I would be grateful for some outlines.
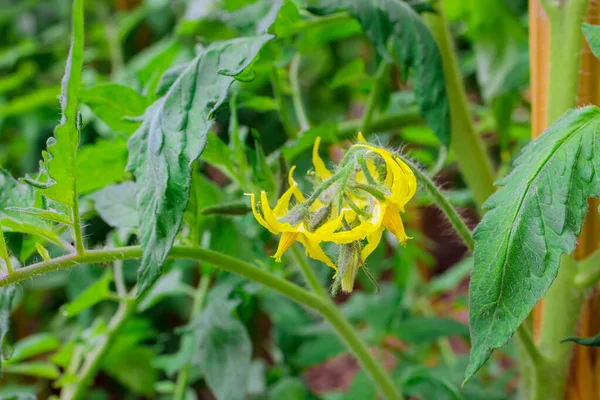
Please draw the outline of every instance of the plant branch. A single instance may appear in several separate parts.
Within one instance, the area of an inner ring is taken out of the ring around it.
[[[204,305],[204,303],[211,281],[211,275],[202,275],[198,287],[194,293],[194,299],[190,319],[191,322],[196,314],[200,313]],[[175,391],[174,396],[174,400],[184,400],[189,378],[189,374],[191,366],[190,363],[186,363],[182,369],[179,372],[177,376]]]
[[[300,131],[303,132],[311,128],[302,99],[301,90],[299,80],[299,70],[301,59],[300,55],[296,54],[292,59],[290,66],[290,81],[292,92],[292,100],[297,119],[300,126]]]
[[[392,68],[393,64],[386,61],[382,61],[377,70],[372,87],[366,102],[363,114],[361,128],[361,132],[364,134],[370,131],[373,119],[374,113],[377,108],[379,98]]]
[[[279,75],[279,69],[274,66],[271,70],[271,84],[274,98],[277,104],[279,113],[280,120],[289,139],[293,139],[297,137],[297,133],[293,127],[290,121],[288,116],[283,94],[283,88],[282,81]]]
[[[456,54],[454,50],[447,24],[442,15],[442,11],[438,10],[437,14],[427,13],[422,17],[429,27],[437,42],[442,58],[446,87],[450,105],[451,139],[450,147],[455,155],[462,175],[473,192],[473,196],[480,213],[482,205],[495,190],[494,183],[494,174],[491,161],[482,141],[476,131],[469,112],[467,96],[458,65]]]
[[[411,167],[418,181],[426,190],[437,205],[447,218],[459,236],[463,241],[467,247],[470,253],[473,253],[475,244],[472,235],[471,231],[455,209],[449,201],[443,194],[434,182],[416,165],[410,160],[402,155],[396,155],[404,162]]]
[[[169,254],[169,258],[188,259],[213,265],[223,270],[234,273],[262,284],[303,305],[317,311],[324,317],[339,336],[345,343],[374,382],[382,396],[388,400],[402,400],[402,396],[385,370],[374,358],[367,347],[329,299],[323,298],[304,289],[292,283],[243,261],[220,253],[202,248],[174,246]],[[20,282],[26,279],[49,272],[68,268],[74,265],[111,262],[117,260],[136,259],[142,257],[142,250],[140,246],[121,247],[123,248],[99,250],[91,250],[83,254],[68,255],[32,265],[16,270],[13,274],[5,276],[0,279],[0,287]],[[120,307],[122,317],[113,317],[114,322],[110,326],[118,326],[124,322],[120,319],[131,310]],[[95,351],[101,351],[100,345]],[[129,305],[134,303],[121,303]]]
[[[318,295],[324,298],[328,298],[327,294],[319,282],[306,257],[302,252],[302,251],[298,244],[294,244],[292,247],[292,251],[293,257],[296,263],[299,267],[306,281],[313,292]]]

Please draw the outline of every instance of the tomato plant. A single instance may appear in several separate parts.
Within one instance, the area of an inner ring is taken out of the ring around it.
[[[106,399],[110,398],[205,399],[530,399],[597,398],[595,355],[583,346],[598,347],[593,290],[600,277],[596,207],[591,199],[600,197],[600,166],[596,146],[600,128],[598,85],[600,62],[582,49],[600,57],[600,27],[590,24],[598,10],[585,0],[428,1],[424,0],[244,0],[130,1],[36,0],[3,5],[0,92],[0,325],[1,398]]]

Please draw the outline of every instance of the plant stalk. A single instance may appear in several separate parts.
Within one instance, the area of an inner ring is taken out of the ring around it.
[[[172,259],[187,259],[213,265],[223,270],[234,273],[262,284],[297,302],[318,312],[326,319],[337,334],[345,343],[375,384],[380,394],[387,400],[402,400],[403,398],[394,383],[381,364],[376,361],[368,348],[330,300],[325,299],[281,278],[238,259],[213,251],[201,248],[192,247],[174,246],[168,257]],[[58,270],[66,269],[75,265],[112,262],[118,260],[136,259],[142,257],[142,250],[140,246],[132,246],[120,248],[87,251],[83,254],[68,255],[32,265],[16,270],[13,274],[0,278],[0,287],[20,282],[38,275]],[[121,326],[131,309],[122,307],[133,307],[131,302],[126,302],[119,308],[120,312],[112,320],[110,326],[111,331],[116,330]],[[94,352],[106,351],[107,344],[101,343]],[[91,365],[87,369],[99,367],[99,364]],[[76,397],[67,397],[71,399]]]
[[[458,65],[457,59],[446,22],[443,17],[440,9],[437,14],[426,13],[423,17],[436,40],[442,57],[446,86],[450,107],[451,131],[451,142],[450,147],[456,157],[462,176],[473,193],[473,197],[481,214],[481,207],[487,198],[495,192],[494,181],[494,174],[491,162],[481,139],[477,134],[469,112],[466,93]]]
[[[303,103],[299,78],[299,71],[301,59],[300,55],[296,54],[293,58],[290,65],[290,83],[292,91],[292,100],[295,112],[300,128],[300,133],[304,132],[310,128],[309,120]]]
[[[364,110],[361,128],[361,132],[365,133],[370,131],[373,119],[374,113],[377,108],[379,98],[386,82],[386,78],[388,78],[393,65],[386,61],[382,61],[377,70],[372,87],[366,102]]]

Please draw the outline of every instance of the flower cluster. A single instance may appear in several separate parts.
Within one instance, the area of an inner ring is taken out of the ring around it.
[[[302,243],[311,258],[321,261],[335,270],[333,289],[334,294],[341,287],[343,291],[351,292],[360,266],[368,274],[365,264],[366,259],[375,249],[381,240],[384,228],[393,233],[403,245],[408,240],[400,214],[416,190],[416,179],[410,168],[395,154],[385,149],[367,144],[360,132],[358,142],[349,148],[335,172],[329,171],[318,153],[320,138],[315,141],[312,155],[315,175],[314,190],[310,196],[305,197],[293,177],[294,167],[289,172],[289,187],[277,202],[274,208],[269,205],[266,192],[261,192],[258,203],[254,194],[249,194],[253,213],[257,221],[272,233],[282,235],[274,257],[278,262],[295,241]],[[339,245],[337,262],[333,262],[323,249],[323,245],[328,242]]]

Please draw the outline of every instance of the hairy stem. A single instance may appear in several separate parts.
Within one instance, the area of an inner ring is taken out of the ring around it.
[[[376,361],[368,348],[330,300],[309,292],[301,287],[238,259],[210,250],[192,247],[174,246],[169,254],[169,258],[186,259],[213,265],[223,270],[231,272],[262,284],[297,302],[318,312],[326,319],[337,334],[345,343],[374,382],[381,395],[388,400],[401,400],[402,396],[381,364]],[[112,262],[116,260],[138,259],[143,255],[140,245],[120,248],[100,250],[91,250],[82,254],[68,255],[28,266],[15,271],[10,275],[0,278],[0,287],[20,282],[26,279],[49,272],[68,268],[76,265],[85,264]],[[124,307],[133,303],[123,302],[120,308],[121,312],[113,318],[110,326],[115,329],[121,326],[130,309]],[[95,352],[106,351],[106,346],[100,344]],[[92,365],[87,368],[96,368],[100,365]]]
[[[396,155],[404,162],[411,167],[418,181],[430,195],[434,201],[447,218],[459,236],[463,241],[467,247],[470,253],[473,253],[475,244],[472,235],[471,231],[447,198],[443,194],[437,186],[420,168],[407,158],[401,155]]]
[[[293,257],[296,263],[299,267],[302,273],[304,278],[312,291],[316,294],[324,298],[327,298],[327,294],[321,285],[316,275],[312,269],[306,257],[302,252],[300,247],[297,243],[292,246],[292,251]]]

